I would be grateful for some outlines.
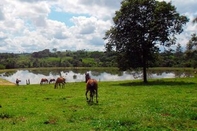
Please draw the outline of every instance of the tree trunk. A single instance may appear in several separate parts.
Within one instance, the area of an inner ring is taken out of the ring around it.
[[[143,69],[143,82],[146,83],[148,82],[147,79],[146,66],[144,64]]]
[[[143,61],[143,82],[145,83],[149,82],[147,80],[147,74],[146,70],[147,64],[146,66],[147,60],[146,54],[147,56],[145,46],[143,49],[143,59],[142,57]]]

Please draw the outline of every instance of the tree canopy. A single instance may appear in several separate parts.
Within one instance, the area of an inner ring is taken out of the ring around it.
[[[166,46],[168,47],[176,43],[176,34],[180,34],[183,30],[183,26],[188,20],[186,16],[181,15],[177,12],[175,7],[170,2],[168,3],[164,1],[160,2],[155,0],[124,0],[121,2],[121,6],[120,10],[115,12],[115,16],[113,18],[114,25],[106,32],[104,39],[107,40],[106,47],[106,51],[110,52],[114,49],[117,55],[117,59],[118,67],[122,70],[141,68],[143,68],[143,78],[144,82],[147,82],[146,70],[148,66],[156,60],[159,49],[159,45]]]

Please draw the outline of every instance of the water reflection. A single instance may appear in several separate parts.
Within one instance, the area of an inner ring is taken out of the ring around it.
[[[66,77],[68,83],[69,82],[84,82],[85,78],[84,74],[87,72],[90,73],[91,77],[98,80],[99,81],[110,81],[123,80],[127,80],[142,79],[143,76],[141,71],[128,71],[108,70],[93,70],[95,71],[87,70],[60,70],[56,69],[58,70],[22,70],[12,71],[1,73],[0,72],[0,77],[5,79],[11,82],[15,83],[15,81],[17,78],[21,80],[21,83],[19,83],[23,85],[26,84],[26,80],[30,79],[31,84],[39,84],[42,77],[43,78],[51,79],[55,78],[55,79],[60,76]],[[185,77],[193,77],[191,72],[170,71],[150,71],[147,73],[147,77],[152,79],[157,78],[166,78]]]

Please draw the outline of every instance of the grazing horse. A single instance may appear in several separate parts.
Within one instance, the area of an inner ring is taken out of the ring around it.
[[[91,79],[89,73],[87,73],[85,74],[86,82],[86,90],[85,95],[88,102],[93,102],[94,93],[95,95],[96,93],[96,101],[98,104],[97,96],[98,98],[98,84],[97,80],[93,79]],[[88,99],[87,95],[90,90],[90,99]]]
[[[50,79],[49,82],[49,84],[56,81],[54,80],[56,79]]]
[[[62,89],[65,85],[66,81],[66,79],[62,77],[58,77],[55,83],[54,88],[55,89],[59,87],[57,86],[61,86],[62,83]]]
[[[18,87],[19,83],[20,82],[22,81],[17,78],[16,80],[16,84]]]
[[[42,78],[40,82],[40,86],[41,85],[44,83],[48,83],[48,79],[44,78]]]

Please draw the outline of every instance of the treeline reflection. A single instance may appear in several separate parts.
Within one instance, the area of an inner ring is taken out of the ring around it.
[[[31,80],[31,84],[37,84],[39,83],[41,78],[48,78],[46,79],[56,78],[60,76],[66,77],[68,83],[69,82],[80,82],[84,81],[84,77],[86,72],[90,73],[91,77],[96,79],[100,81],[108,81],[123,80],[127,80],[142,79],[143,77],[142,71],[138,70],[139,71],[120,71],[115,69],[111,69],[105,70],[106,69],[101,70],[101,69],[96,70],[80,69],[69,70],[65,69],[65,70],[60,69],[56,69],[50,70],[52,69],[48,69],[40,70],[42,69],[38,69],[34,70],[26,70],[8,71],[0,73],[0,77],[8,80],[9,81],[14,82],[17,78],[21,79],[21,84],[26,84],[25,80],[29,79]],[[148,79],[161,78],[172,78],[189,77],[193,77],[193,73],[192,71],[188,71],[168,70],[152,70],[154,71],[148,70],[147,75]]]

